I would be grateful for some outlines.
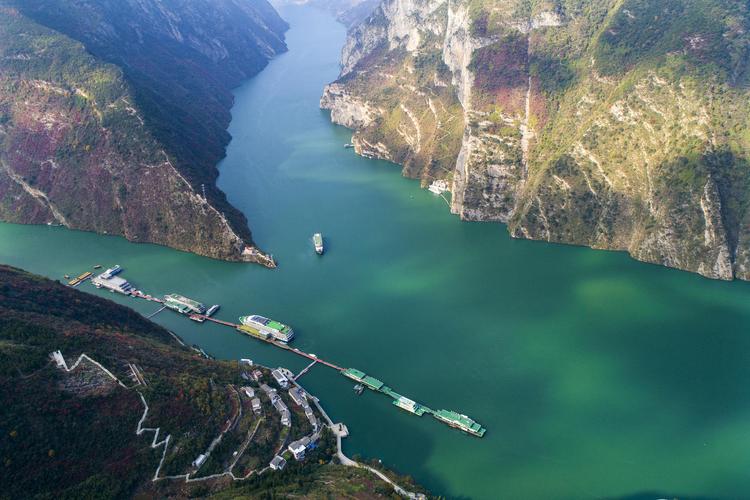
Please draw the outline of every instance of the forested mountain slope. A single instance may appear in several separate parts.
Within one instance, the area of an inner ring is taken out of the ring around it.
[[[124,235],[131,240],[154,242],[217,258],[271,262],[255,248],[244,216],[225,201],[225,195],[215,187],[216,167],[229,140],[228,127],[233,87],[262,69],[271,57],[284,50],[283,33],[288,26],[265,0],[182,1],[178,0],[116,1],[0,0],[0,160],[0,219],[26,223],[57,222],[73,228]]]

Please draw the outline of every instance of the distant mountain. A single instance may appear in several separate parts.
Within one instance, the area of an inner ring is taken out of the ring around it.
[[[505,222],[512,236],[627,251],[637,259],[696,272],[715,279],[750,279],[750,122],[750,73],[748,67],[750,40],[750,15],[747,2],[710,0],[622,0],[584,1],[556,0],[428,0],[421,2],[385,0],[368,19],[351,29],[343,55],[341,78],[326,89],[321,105],[332,111],[332,120],[356,130],[354,140],[358,153],[402,164],[405,175],[422,179],[424,185],[445,178],[452,193],[452,211],[463,219]]]
[[[376,9],[381,0],[273,0],[272,4],[282,7],[286,5],[309,5],[326,10],[335,16],[337,20],[346,26],[351,27],[361,22],[365,19]]]
[[[181,344],[178,338],[128,308],[0,264],[0,498],[69,499],[96,498],[301,498],[385,498],[394,493],[392,487],[364,469],[335,465],[336,441],[326,427],[316,447],[300,463],[291,458],[284,472],[265,470],[273,456],[288,443],[312,432],[307,416],[278,385],[279,395],[291,411],[291,427],[282,427],[276,410],[254,381],[245,380],[237,362],[206,359],[194,350]],[[253,385],[262,401],[261,415],[255,415],[250,398],[240,388]],[[255,365],[268,384],[275,385],[267,368]],[[208,458],[197,467],[195,460],[210,450]],[[193,479],[215,476],[209,479],[186,482],[186,473]],[[234,481],[227,472],[247,479]]]
[[[245,216],[228,204],[223,193],[216,188],[217,165],[228,142],[232,88],[261,70],[274,55],[286,49],[282,36],[288,26],[265,0],[0,0],[0,219],[25,223],[55,222],[74,228],[123,235],[132,240],[154,242],[221,259],[270,262],[254,247]]]

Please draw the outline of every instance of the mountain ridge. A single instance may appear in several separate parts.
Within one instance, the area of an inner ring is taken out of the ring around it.
[[[133,241],[157,243],[219,259],[258,262],[271,267],[274,261],[255,246],[245,216],[228,203],[225,196],[215,185],[218,164],[231,137],[226,130],[231,118],[232,88],[261,70],[274,55],[287,49],[282,36],[288,26],[265,0],[223,0],[218,3],[153,0],[142,2],[50,2],[46,0],[2,0],[3,11],[0,67],[6,91],[0,95],[0,160],[0,217],[7,221],[27,223],[55,222],[72,228],[121,235]]]
[[[425,185],[437,179],[448,180],[452,194],[451,210],[463,219],[506,223],[511,236],[627,251],[636,259],[686,270],[719,279],[750,279],[747,200],[749,195],[747,99],[748,11],[744,3],[701,0],[579,2],[571,0],[419,2],[387,0],[364,22],[351,30],[342,55],[342,76],[325,90],[320,106],[331,110],[333,121],[355,129],[354,140],[358,153],[400,163],[406,176],[420,178]]]

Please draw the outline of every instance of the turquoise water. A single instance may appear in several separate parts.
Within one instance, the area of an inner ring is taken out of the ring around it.
[[[648,492],[674,496],[750,497],[750,290],[748,283],[713,282],[690,274],[635,262],[623,254],[510,239],[500,224],[463,223],[449,214],[445,202],[401,177],[395,165],[359,158],[343,147],[351,133],[330,123],[317,104],[323,85],[336,77],[345,30],[325,13],[301,6],[283,12],[293,26],[288,35],[290,52],[275,59],[263,73],[237,90],[231,142],[218,184],[248,217],[256,241],[281,263],[275,272],[257,266],[219,262],[155,246],[132,244],[117,238],[46,227],[0,224],[0,260],[57,279],[87,270],[94,264],[121,264],[127,278],[149,293],[179,292],[209,304],[222,303],[220,318],[232,320],[245,313],[261,313],[292,325],[298,334],[294,345],[341,365],[359,368],[385,381],[397,391],[431,407],[454,409],[470,415],[489,429],[484,439],[469,437],[427,417],[419,418],[397,410],[385,397],[371,393],[355,396],[350,381],[318,365],[300,381],[323,400],[333,417],[348,424],[352,435],[345,443],[347,453],[383,459],[384,464],[411,475],[438,494],[476,498],[557,499],[616,497]],[[166,311],[153,318],[219,358],[250,357],[262,363],[300,370],[305,361],[212,324],[197,325]],[[107,296],[147,314],[157,307],[83,286],[86,291]],[[322,258],[314,254],[310,238],[316,230],[325,234],[328,251]]]

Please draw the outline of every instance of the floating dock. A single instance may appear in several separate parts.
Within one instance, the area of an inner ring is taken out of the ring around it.
[[[115,275],[120,271],[114,273],[112,269],[110,269],[97,276],[92,278],[92,283],[98,288],[104,288],[114,292],[120,293],[124,295],[131,295],[135,289],[133,285],[124,279]]]
[[[175,311],[181,314],[190,315],[203,315],[206,311],[206,307],[201,303],[178,294],[169,294],[164,296],[163,302],[166,307]]]
[[[93,273],[89,272],[85,272],[74,279],[70,281],[69,280],[68,286],[72,287],[76,287],[93,276]]]
[[[485,434],[486,430],[473,420],[465,415],[460,414],[456,412],[448,410],[438,410],[437,412],[433,412],[433,416],[437,419],[455,428],[457,428],[475,436],[481,437]]]
[[[440,421],[474,436],[483,437],[486,431],[483,427],[469,417],[450,410],[441,410],[435,411],[426,406],[420,404],[394,391],[379,380],[355,368],[348,368],[341,371],[341,374],[350,379],[355,381],[363,386],[391,397],[395,406],[420,417],[427,413],[433,415],[433,417]]]
[[[320,358],[316,355],[293,348],[283,342],[276,340],[268,333],[248,325],[238,324],[217,319],[207,315],[205,305],[177,294],[166,295],[162,300],[134,289],[131,296],[163,304],[163,307],[151,315],[152,316],[166,308],[175,310],[195,321],[202,322],[207,321],[232,328],[239,332],[312,361],[298,376],[302,375],[318,363],[333,369],[362,386],[390,397],[393,405],[405,411],[421,417],[425,414],[430,414],[436,419],[448,425],[478,437],[484,437],[486,429],[469,417],[451,410],[434,410],[394,391],[380,380],[354,368],[343,368]],[[91,272],[83,274],[70,282],[70,286],[75,286],[92,277]]]
[[[426,413],[434,413],[431,409],[421,405],[410,399],[403,396],[399,396],[399,398],[394,400],[393,403],[396,406],[404,410],[417,415],[418,416],[422,416]]]

